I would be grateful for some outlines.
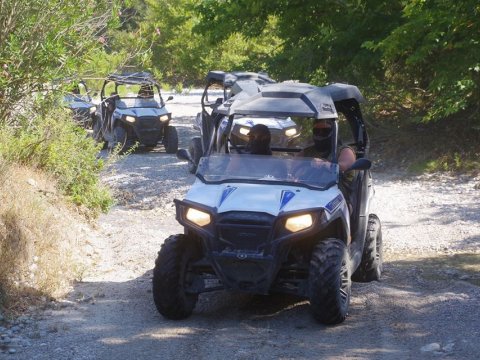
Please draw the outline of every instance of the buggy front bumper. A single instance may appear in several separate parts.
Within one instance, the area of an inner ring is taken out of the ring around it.
[[[177,219],[180,224],[184,225],[187,233],[201,238],[204,250],[204,257],[203,268],[207,267],[213,270],[225,289],[260,294],[268,294],[273,290],[303,295],[303,284],[293,282],[287,277],[281,279],[277,276],[285,264],[291,247],[296,243],[303,242],[324,226],[324,220],[323,209],[312,209],[314,224],[313,228],[295,233],[290,232],[285,229],[286,220],[292,217],[292,213],[286,213],[276,217],[265,213],[243,212],[233,212],[216,214],[215,210],[196,203],[176,200],[177,210]],[[212,221],[202,226],[196,225],[186,217],[187,210],[191,208],[206,213],[210,213]],[[300,274],[299,269],[289,269],[288,274]],[[282,285],[279,281],[289,285],[291,290]]]
[[[168,127],[168,122],[163,122],[159,120],[159,117],[147,116],[143,117],[137,117],[134,123],[127,122],[123,120],[121,120],[125,123],[129,125],[129,127],[133,128],[133,132],[129,133],[129,137],[133,140],[138,140],[140,144],[153,145],[157,144],[164,136],[164,130],[167,125]]]

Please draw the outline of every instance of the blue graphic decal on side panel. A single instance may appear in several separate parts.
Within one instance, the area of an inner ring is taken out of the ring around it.
[[[280,210],[282,210],[285,205],[295,196],[295,193],[291,191],[287,190],[283,190],[282,193],[280,203]]]
[[[226,199],[229,195],[237,189],[237,187],[235,187],[227,186],[224,190],[221,196],[220,202],[219,205],[220,207],[222,204]]]
[[[333,213],[336,209],[342,203],[343,199],[342,195],[339,194],[325,206],[325,209],[330,212],[328,213]]]
[[[246,122],[247,124],[253,127],[255,124],[253,121],[254,120],[248,119]]]
[[[224,118],[221,122],[219,126],[220,129],[223,130],[225,129],[228,123],[228,119]]]

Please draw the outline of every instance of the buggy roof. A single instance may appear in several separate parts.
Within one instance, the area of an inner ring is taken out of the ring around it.
[[[236,101],[234,97],[218,110],[225,115],[235,115],[272,116],[276,117],[297,116],[319,119],[332,118],[338,117],[335,102],[349,99],[353,99],[359,102],[364,102],[363,97],[356,86],[343,84],[333,84],[323,87],[319,87],[303,83],[299,83],[283,82],[285,83],[270,84],[262,86],[260,92],[246,98],[244,96]]]
[[[132,72],[130,73],[111,74],[107,76],[106,81],[112,81],[118,84],[137,85],[135,84],[146,85],[151,85],[160,86],[154,78],[153,75],[147,72]]]
[[[261,73],[238,71],[231,72],[217,71],[210,71],[207,75],[206,79],[209,84],[213,82],[222,84],[225,87],[229,87],[233,85],[236,81],[245,80],[251,80],[255,81],[260,84],[270,84],[276,82],[265,73]]]
[[[333,83],[321,88],[324,89],[329,93],[332,98],[334,102],[350,99],[353,99],[360,103],[366,102],[364,98],[357,87],[353,85],[346,84],[340,83]]]

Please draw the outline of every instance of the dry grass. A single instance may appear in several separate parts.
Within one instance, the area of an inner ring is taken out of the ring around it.
[[[78,255],[80,244],[79,230],[75,226],[75,218],[64,204],[61,197],[57,194],[54,181],[43,174],[24,167],[6,163],[0,159],[0,307],[15,308],[24,305],[20,299],[26,295],[39,294],[48,297],[56,297],[64,294],[67,290],[72,279],[78,276],[82,268]]]

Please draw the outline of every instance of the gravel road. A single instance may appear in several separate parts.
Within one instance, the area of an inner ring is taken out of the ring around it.
[[[375,209],[383,224],[385,267],[382,281],[365,284],[353,283],[349,316],[342,325],[327,327],[316,323],[310,315],[307,302],[291,296],[255,296],[218,292],[202,295],[192,317],[182,321],[167,321],[156,312],[151,293],[151,272],[157,252],[165,237],[183,230],[175,221],[174,198],[182,198],[194,180],[184,163],[158,149],[152,152],[137,152],[118,162],[103,178],[117,193],[119,204],[108,214],[101,216],[96,227],[84,233],[88,241],[84,249],[91,265],[86,271],[82,282],[76,283],[67,299],[50,304],[47,308],[0,327],[0,358],[17,359],[226,359],[411,359],[426,358],[477,359],[480,352],[480,276],[478,271],[480,255],[480,191],[478,178],[438,176],[410,178],[389,172],[374,172],[376,195]],[[194,132],[191,125],[199,106],[199,94],[178,96],[168,105],[178,129],[181,147],[185,148]]]

